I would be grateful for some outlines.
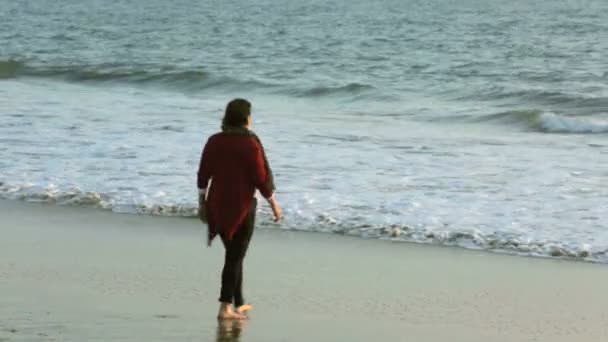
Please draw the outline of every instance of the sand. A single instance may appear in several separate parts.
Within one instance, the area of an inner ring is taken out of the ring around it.
[[[215,320],[223,248],[218,240],[211,249],[205,247],[204,226],[194,219],[124,215],[95,210],[0,201],[0,341],[398,341],[588,341],[608,341],[608,265],[500,255],[459,249],[313,233],[282,231],[277,227],[256,230],[245,266],[245,289],[247,298],[255,307],[249,320],[241,324],[220,324]]]

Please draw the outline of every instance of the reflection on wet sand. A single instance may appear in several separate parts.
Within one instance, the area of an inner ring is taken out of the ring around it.
[[[240,341],[240,337],[245,323],[245,321],[241,320],[218,320],[218,325],[216,337],[216,342],[236,342]]]

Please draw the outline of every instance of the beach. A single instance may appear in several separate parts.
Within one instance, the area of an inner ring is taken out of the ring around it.
[[[288,1],[278,6],[276,1],[116,1],[78,0],[25,2],[0,0],[0,341],[414,341],[513,342],[608,341],[608,110],[608,7],[607,0],[474,1]],[[260,138],[273,174],[284,220],[275,225],[268,205],[259,205],[256,230],[245,263],[245,297],[255,306],[247,322],[219,324],[216,318],[224,250],[220,241],[207,248],[206,228],[198,219],[197,172],[204,144],[223,128],[226,104],[237,97],[251,101],[251,129]]]
[[[245,265],[245,296],[254,306],[250,319],[238,325],[219,325],[215,318],[223,249],[217,240],[210,249],[205,246],[205,227],[194,219],[117,214],[98,210],[0,201],[0,341],[395,341],[605,341],[608,336],[608,293],[608,267],[600,264],[501,255],[460,249],[316,233],[285,231],[277,227],[257,229]]]

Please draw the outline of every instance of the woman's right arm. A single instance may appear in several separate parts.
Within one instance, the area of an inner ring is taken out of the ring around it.
[[[282,217],[282,210],[279,205],[274,196],[274,195],[269,199],[268,200],[270,205],[273,212],[274,218],[275,216],[274,221],[276,222],[280,221]]]

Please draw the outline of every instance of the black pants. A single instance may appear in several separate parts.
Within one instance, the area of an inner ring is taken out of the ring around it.
[[[250,210],[243,223],[238,229],[230,241],[221,236],[222,241],[225,247],[225,259],[222,274],[222,279],[221,292],[219,301],[223,303],[233,303],[237,307],[245,303],[242,292],[243,274],[243,261],[247,251],[249,243],[253,233],[255,220],[255,216],[257,205],[257,201],[254,197]]]

